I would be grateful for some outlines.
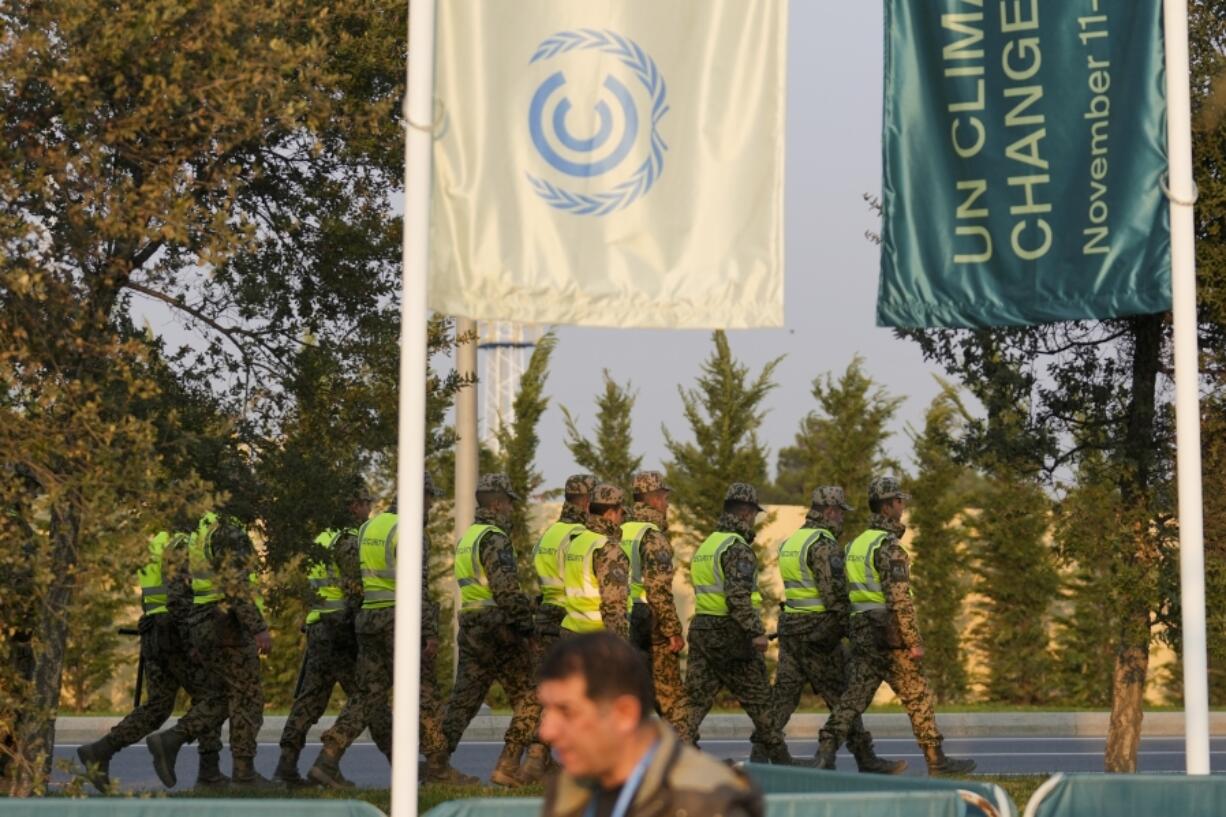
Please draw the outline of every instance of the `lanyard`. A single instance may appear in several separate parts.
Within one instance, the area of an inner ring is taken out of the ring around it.
[[[625,817],[634,798],[643,781],[648,768],[659,747],[658,740],[639,762],[634,769],[623,786],[612,811],[610,817]],[[585,813],[585,817],[596,817],[598,796],[594,794]]]

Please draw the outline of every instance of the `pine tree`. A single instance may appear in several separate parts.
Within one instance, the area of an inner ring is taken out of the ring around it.
[[[913,435],[916,476],[908,483],[912,496],[908,524],[914,531],[911,547],[914,553],[913,584],[917,597],[922,600],[917,606],[918,622],[926,650],[925,666],[932,689],[940,701],[956,701],[965,698],[968,679],[960,637],[963,602],[969,590],[971,578],[966,569],[966,550],[962,543],[964,536],[961,519],[973,477],[972,471],[956,460],[954,449],[964,415],[955,390],[950,384],[943,384],[943,390],[932,402],[926,413],[923,434]]]
[[[769,495],[773,500],[795,504],[807,504],[810,490],[819,485],[842,485],[855,509],[847,514],[846,528],[853,531],[862,528],[867,517],[867,486],[875,473],[900,471],[900,465],[886,455],[884,443],[892,433],[886,430],[904,399],[891,396],[863,371],[863,358],[856,355],[836,382],[831,372],[815,379],[811,388],[820,410],[810,412],[802,420],[793,445],[779,450],[776,489]]]
[[[597,398],[597,426],[594,440],[587,439],[579,429],[576,419],[566,408],[562,407],[567,433],[567,446],[579,467],[595,476],[598,481],[615,484],[629,492],[632,486],[633,476],[641,465],[642,457],[632,454],[631,414],[637,397],[628,384],[622,386],[615,382],[606,369],[603,374],[605,389]]]
[[[529,528],[529,500],[543,484],[543,476],[536,470],[535,459],[539,441],[537,426],[550,401],[544,391],[549,372],[550,357],[556,345],[556,336],[550,331],[537,342],[526,369],[521,378],[518,391],[513,403],[514,415],[513,422],[500,427],[497,433],[502,468],[509,478],[513,489],[524,500],[516,504],[510,533],[513,543],[520,549],[531,547],[532,532]],[[529,564],[526,575],[534,575]],[[520,559],[522,565],[528,561]]]

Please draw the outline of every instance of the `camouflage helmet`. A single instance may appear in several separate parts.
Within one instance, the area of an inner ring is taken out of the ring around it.
[[[724,499],[724,503],[737,502],[749,504],[754,506],[760,511],[764,511],[764,508],[759,504],[756,491],[753,485],[737,482],[731,484],[727,490]]]
[[[502,493],[514,500],[520,500],[521,498],[512,488],[510,480],[508,476],[504,474],[485,474],[479,478],[476,489],[476,493],[480,494],[485,493]]]
[[[815,508],[828,507],[839,507],[846,511],[854,510],[853,506],[846,501],[844,489],[839,486],[818,486],[813,492],[811,498],[811,507]]]
[[[624,492],[620,487],[606,483],[602,483],[594,487],[591,496],[591,505],[596,506],[619,506],[623,505],[625,498]]]
[[[873,478],[869,485],[869,501],[875,501],[899,498],[910,501],[910,494],[902,490],[900,481],[892,475],[884,475]]]
[[[643,471],[635,474],[633,480],[633,494],[637,497],[650,493],[658,491],[671,491],[671,489],[665,482],[664,475],[658,471]]]
[[[427,470],[424,474],[424,478],[423,487],[424,493],[432,497],[438,497],[438,493],[430,473]]]
[[[591,494],[596,486],[596,480],[594,476],[585,473],[583,474],[576,474],[567,478],[564,489],[564,495],[571,496],[587,495]]]

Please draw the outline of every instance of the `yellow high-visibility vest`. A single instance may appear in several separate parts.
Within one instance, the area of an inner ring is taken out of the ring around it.
[[[833,536],[824,529],[802,528],[789,537],[780,547],[779,564],[785,590],[784,613],[824,613],[826,609],[808,560],[811,549],[824,537],[833,540]]]
[[[628,598],[628,608],[637,602],[646,602],[646,596],[642,576],[642,563],[641,544],[643,539],[648,531],[659,531],[658,526],[650,522],[633,521],[624,523],[621,527],[622,533],[622,547],[630,563],[630,588]]]
[[[737,542],[748,545],[745,539],[736,533],[717,532],[710,535],[696,551],[691,561],[691,580],[695,590],[697,615],[728,616],[729,610],[725,593],[725,577],[721,559],[727,549]],[[752,594],[753,607],[761,607],[761,593],[755,589]],[[755,562],[753,585],[757,588],[757,567]]]
[[[880,575],[875,564],[875,556],[881,545],[889,534],[885,531],[869,529],[856,538],[847,549],[845,560],[845,572],[848,584],[849,596],[853,615],[886,608],[886,601],[881,582]]]
[[[496,606],[486,573],[480,559],[480,545],[485,536],[491,532],[503,532],[494,525],[473,524],[465,533],[458,543],[454,563],[455,576],[461,592],[461,612],[473,612]]]
[[[316,596],[316,600],[306,619],[306,625],[314,624],[324,616],[343,610],[346,606],[339,571],[333,552],[335,545],[342,536],[354,531],[337,531],[329,530],[320,534],[315,540],[316,544],[321,545],[328,554],[323,561],[313,564],[308,574],[308,581]]]
[[[542,593],[542,603],[565,608],[565,584],[562,576],[564,552],[570,541],[584,530],[584,526],[576,523],[555,522],[544,533],[533,551],[533,561]]]
[[[398,540],[398,515],[390,512],[384,512],[363,524],[358,530],[359,546],[359,556],[363,586],[363,609],[380,609],[394,606],[396,585],[396,556]]]
[[[604,629],[603,619],[600,611],[601,599],[600,587],[595,573],[593,560],[595,552],[607,543],[605,536],[586,529],[571,540],[566,549],[563,575],[565,586],[566,615],[561,625],[565,629],[578,633],[592,632]]]

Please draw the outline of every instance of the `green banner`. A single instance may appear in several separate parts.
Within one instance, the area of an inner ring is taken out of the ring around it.
[[[885,0],[886,44],[884,119],[883,223],[878,323],[897,327],[1014,325],[1154,313],[1170,309],[1169,219],[1162,185],[1167,166],[1161,0]]]

